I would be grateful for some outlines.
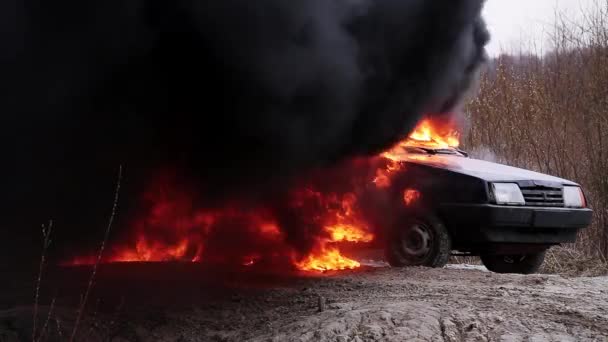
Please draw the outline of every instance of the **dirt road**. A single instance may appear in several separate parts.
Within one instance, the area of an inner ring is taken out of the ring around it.
[[[532,276],[502,275],[473,270],[408,268],[410,269],[376,269],[358,273],[305,281],[291,288],[271,291],[257,300],[244,300],[221,310],[229,310],[232,323],[227,328],[213,318],[215,314],[194,316],[206,336],[230,340],[249,339],[255,341],[406,341],[553,341],[608,340],[608,278],[584,278],[566,279],[556,276],[536,275]],[[319,312],[319,296],[326,300],[325,311]]]
[[[588,278],[564,278],[552,275],[501,275],[475,269],[446,268],[442,269],[412,268],[398,269],[369,267],[361,270],[318,276],[299,276],[253,284],[235,279],[220,290],[191,281],[188,288],[180,289],[162,304],[144,292],[138,301],[135,291],[127,295],[132,308],[115,314],[111,310],[87,321],[87,340],[140,341],[608,341],[608,277]],[[29,329],[10,317],[22,316],[31,320],[31,311],[22,308],[1,311],[0,322],[4,322],[4,336],[13,336],[10,329]],[[127,289],[130,284],[134,289],[142,287],[131,280],[120,287]],[[100,281],[100,297],[108,297],[110,292],[103,294],[104,282]],[[56,307],[58,317],[68,309]],[[62,320],[69,322],[69,313]],[[69,324],[64,322],[64,329],[69,329]]]

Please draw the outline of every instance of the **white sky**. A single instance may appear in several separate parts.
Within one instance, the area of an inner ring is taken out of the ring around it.
[[[497,56],[501,51],[512,52],[518,52],[521,48],[525,51],[546,52],[550,47],[546,35],[552,31],[556,11],[563,13],[575,20],[580,17],[581,9],[590,9],[596,0],[487,0],[483,13],[485,19],[492,37],[487,49],[490,56]],[[532,47],[534,42],[537,47]]]

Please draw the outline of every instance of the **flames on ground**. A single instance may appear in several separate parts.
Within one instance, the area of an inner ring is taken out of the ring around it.
[[[401,162],[404,155],[403,147],[418,146],[438,148],[457,147],[459,136],[455,123],[449,116],[429,116],[421,121],[410,135],[390,150],[380,154],[373,163],[352,162],[346,169],[373,168],[364,172],[339,173],[341,189],[332,189],[331,184],[318,185],[316,180],[324,175],[314,177],[289,191],[278,200],[262,204],[253,204],[235,201],[216,208],[199,203],[198,196],[190,190],[176,185],[175,178],[171,173],[166,173],[155,179],[141,200],[145,205],[141,215],[130,224],[127,234],[111,243],[101,262],[164,262],[169,261],[204,262],[244,266],[251,266],[264,263],[270,265],[289,265],[303,271],[320,271],[353,269],[360,266],[359,262],[345,256],[339,248],[344,244],[363,244],[372,242],[376,235],[361,209],[359,194],[370,188],[380,191],[390,188],[392,177],[405,168]],[[422,195],[415,189],[403,189],[403,205],[410,205]],[[81,265],[96,263],[96,255],[74,257],[68,264]]]

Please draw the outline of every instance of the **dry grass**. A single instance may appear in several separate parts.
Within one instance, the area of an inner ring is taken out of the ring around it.
[[[600,256],[590,256],[583,252],[571,246],[558,246],[550,249],[547,253],[541,271],[543,273],[551,273],[569,276],[603,276],[608,275],[608,262]]]
[[[477,256],[451,256],[449,260],[449,264],[458,264],[477,265],[481,265],[482,263],[479,257]]]
[[[565,276],[608,276],[608,261],[602,257],[599,253],[593,256],[587,254],[574,246],[555,246],[547,251],[544,262],[539,272],[550,274],[557,274]],[[475,256],[451,256],[449,263],[453,264],[483,265],[480,258]]]

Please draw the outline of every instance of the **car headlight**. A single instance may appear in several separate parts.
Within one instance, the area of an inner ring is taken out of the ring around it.
[[[516,183],[492,183],[491,187],[494,197],[494,199],[497,204],[520,205],[525,205],[525,200],[521,191],[519,187]]]
[[[580,187],[576,186],[564,186],[563,190],[563,194],[564,206],[567,207],[581,208],[586,207],[586,201],[583,193]]]

